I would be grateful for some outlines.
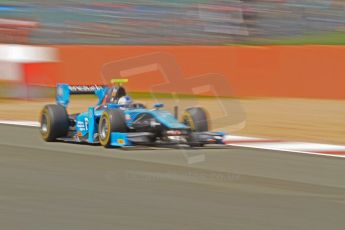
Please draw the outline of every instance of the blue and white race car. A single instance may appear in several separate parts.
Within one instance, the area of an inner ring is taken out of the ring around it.
[[[43,139],[49,142],[53,141],[82,142],[93,144],[100,144],[106,147],[122,147],[138,145],[167,144],[186,144],[193,147],[201,147],[207,144],[224,144],[223,139],[225,133],[217,132],[209,132],[207,115],[204,109],[200,107],[193,107],[186,109],[183,114],[181,122],[177,119],[177,111],[175,115],[167,111],[163,110],[163,104],[155,104],[153,108],[146,108],[143,104],[134,102],[127,94],[123,84],[127,82],[127,79],[114,79],[111,86],[72,86],[65,84],[57,84],[56,104],[45,105],[40,116],[40,131]],[[68,114],[67,109],[70,99],[70,94],[96,94],[99,100],[96,106],[91,107],[85,112],[74,114]]]

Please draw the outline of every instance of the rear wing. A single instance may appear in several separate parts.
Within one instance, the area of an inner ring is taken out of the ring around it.
[[[57,84],[56,93],[56,103],[61,105],[65,107],[67,107],[70,101],[70,95],[87,95],[94,94],[98,96],[99,102],[98,104],[101,103],[108,89],[108,87],[104,85],[73,85],[73,86],[66,84]]]
[[[96,91],[102,89],[106,87],[107,86],[101,85],[84,85],[82,86],[69,86],[70,94],[95,94]]]

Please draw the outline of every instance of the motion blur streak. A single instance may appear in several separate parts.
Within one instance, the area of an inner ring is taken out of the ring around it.
[[[67,0],[59,1],[11,1],[1,1],[0,8],[0,41],[9,43],[60,44],[137,44],[221,44],[254,42],[281,37],[287,38],[292,36],[313,33],[341,31],[345,24],[344,1],[336,0],[248,0],[209,1],[205,0],[150,0],[137,2],[133,0],[121,1],[99,0],[93,1]]]

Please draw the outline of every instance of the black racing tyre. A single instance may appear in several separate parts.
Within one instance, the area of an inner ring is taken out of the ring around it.
[[[69,126],[69,119],[65,107],[64,107],[60,105],[52,104],[50,105],[46,105],[42,110],[40,116],[40,131],[43,139],[48,142],[55,141],[56,139],[57,138],[66,136],[68,132]]]
[[[192,131],[197,132],[201,132],[208,131],[209,129],[208,121],[206,112],[203,108],[199,107],[192,107],[192,108],[185,109],[187,110],[183,113],[183,118],[182,116],[183,121],[182,122],[191,128]]]
[[[99,140],[101,145],[105,147],[109,147],[110,145],[110,137],[112,132],[127,132],[127,129],[125,116],[123,111],[119,109],[115,109],[109,110],[109,109],[104,111],[99,121]]]

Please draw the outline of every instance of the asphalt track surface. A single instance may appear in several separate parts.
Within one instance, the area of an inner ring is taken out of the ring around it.
[[[100,146],[81,145],[64,143],[46,143],[42,141],[36,128],[0,125],[0,229],[23,229],[27,230],[74,229],[151,229],[208,229],[266,229],[345,229],[345,160],[327,157],[233,147],[193,149],[145,147],[137,147],[124,150],[118,149],[105,149]]]

